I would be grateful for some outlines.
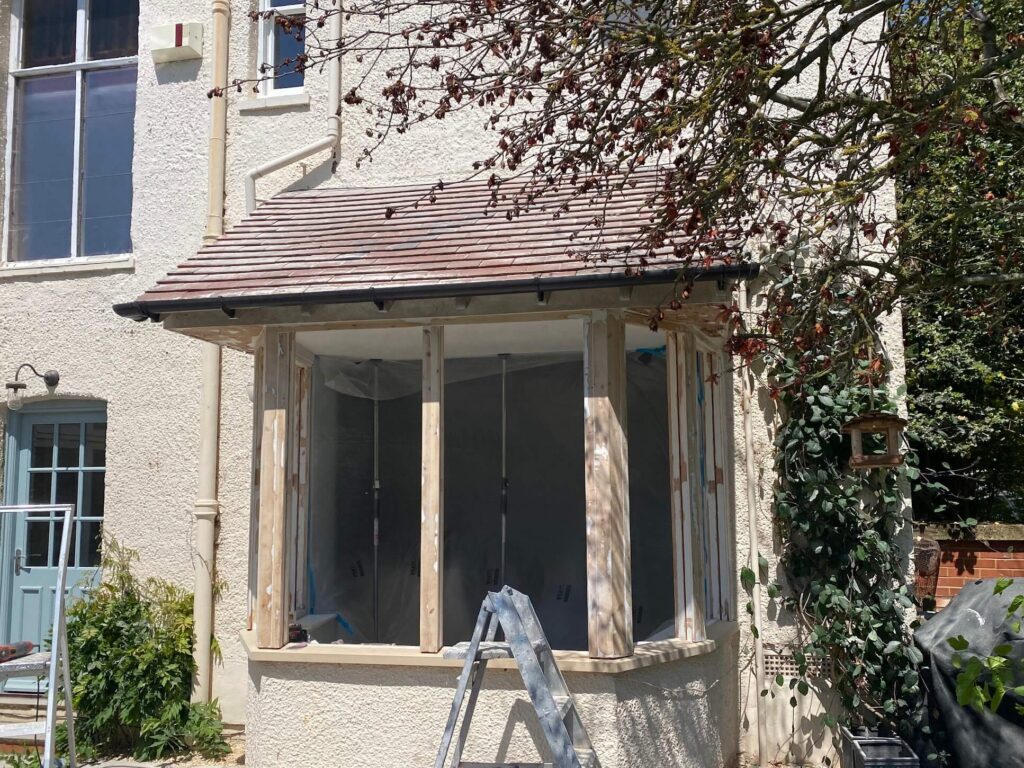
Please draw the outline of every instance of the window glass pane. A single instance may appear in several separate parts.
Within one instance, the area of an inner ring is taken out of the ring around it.
[[[89,58],[93,60],[137,55],[138,48],[139,4],[138,0],[95,0],[90,4],[89,19]]]
[[[49,522],[28,522],[27,526],[26,545],[27,550],[26,557],[26,565],[31,566],[47,566],[47,553],[49,545]]]
[[[75,76],[70,74],[20,79],[17,85],[14,146],[14,177],[12,186],[11,223],[12,259],[17,261],[69,257],[71,253],[72,181],[74,169],[75,107]]]
[[[83,472],[82,506],[80,513],[80,517],[102,517],[104,513],[104,482],[105,472]]]
[[[57,467],[79,467],[79,449],[82,425],[77,423],[59,425]]]
[[[107,427],[106,423],[88,423],[85,427],[85,459],[84,466],[97,467],[105,467],[105,444]]]
[[[78,504],[78,472],[71,472],[58,472],[56,476],[56,504]]]
[[[85,114],[84,129],[82,246],[84,255],[132,252],[130,233],[132,202],[132,162],[137,71],[135,66],[87,73],[85,80]]]
[[[78,563],[79,567],[88,568],[99,567],[100,563],[101,531],[101,523],[97,521],[82,521],[80,525],[80,548]]]
[[[633,628],[635,640],[663,640],[675,636],[672,524],[669,470],[669,427],[666,357],[663,348],[627,353],[627,409],[629,508],[631,543]]]
[[[51,496],[52,474],[49,472],[42,473],[31,473],[29,476],[29,489],[28,504],[51,504]],[[49,512],[35,514],[49,515]]]
[[[54,424],[37,424],[32,426],[31,460],[30,467],[53,467]]]
[[[25,0],[23,24],[22,53],[22,66],[25,68],[73,62],[75,58],[76,18],[77,0]]]
[[[52,542],[50,563],[55,566],[59,563],[59,559],[63,526],[63,517],[59,520],[54,522],[53,526],[54,534]],[[75,567],[76,535],[75,525],[72,525],[71,538],[69,545],[69,549],[68,566]]]
[[[304,73],[297,58],[305,52],[304,33],[304,16],[288,16],[275,19],[273,33],[273,64],[278,68],[274,81],[274,89],[295,88],[303,87],[304,82]]]

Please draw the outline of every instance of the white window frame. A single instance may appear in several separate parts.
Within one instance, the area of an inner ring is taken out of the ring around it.
[[[90,0],[77,0],[75,58],[72,63],[26,68],[21,67],[23,47],[22,23],[26,0],[13,0],[10,15],[10,46],[6,113],[7,136],[5,155],[6,176],[4,194],[4,215],[0,267],[9,268],[44,268],[48,266],[68,265],[94,261],[103,262],[126,257],[131,254],[100,254],[88,257],[81,254],[82,182],[82,138],[84,123],[84,88],[85,72],[114,69],[138,64],[138,55],[88,61],[88,53]],[[12,193],[14,181],[14,141],[16,92],[19,79],[66,73],[76,73],[74,159],[72,195],[71,256],[56,259],[12,261],[11,233],[10,228]]]
[[[261,14],[259,22],[256,76],[262,78],[261,69],[263,65],[272,66],[277,57],[275,49],[275,38],[276,16],[307,16],[307,6],[303,1],[285,6],[271,7],[269,0],[259,0],[262,14],[272,13],[269,17]],[[259,97],[264,98],[272,96],[296,95],[305,93],[305,71],[302,85],[293,87],[277,87],[275,74],[271,69],[272,74],[259,84]]]

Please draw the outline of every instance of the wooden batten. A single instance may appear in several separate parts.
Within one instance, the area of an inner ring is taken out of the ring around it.
[[[294,334],[268,329],[264,335],[260,450],[258,547],[256,617],[257,645],[261,648],[280,648],[287,643],[288,612],[287,539],[289,496],[288,487],[289,475],[292,380],[294,365]]]
[[[420,650],[425,653],[435,653],[441,649],[443,634],[442,609],[444,492],[443,485],[444,454],[443,447],[444,393],[444,327],[432,326],[423,330],[422,444],[420,594]]]
[[[588,623],[589,651],[592,658],[611,659],[629,656],[633,653],[627,444],[626,425],[625,330],[622,312],[613,310],[596,310],[586,323],[585,364],[585,470],[588,591]]]
[[[692,635],[689,639],[697,641],[705,640],[705,604],[704,557],[700,556],[703,539],[700,516],[695,509],[698,504],[703,505],[700,484],[696,481],[688,484],[689,488],[683,495],[684,510],[685,556],[689,562],[687,577],[691,584],[690,599]],[[681,423],[681,443],[692,458],[698,456],[697,438],[696,397],[686,388],[680,393]],[[679,334],[678,338],[677,373],[678,380],[688,385],[696,382],[695,346],[690,336]]]

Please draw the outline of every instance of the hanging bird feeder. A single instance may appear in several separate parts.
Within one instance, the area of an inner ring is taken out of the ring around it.
[[[900,449],[903,431],[907,424],[906,420],[893,414],[873,412],[856,417],[845,424],[841,430],[850,435],[852,452],[849,464],[853,469],[887,468],[897,467],[903,464],[905,459]],[[864,434],[871,435],[884,435],[885,452],[864,454],[863,439]]]

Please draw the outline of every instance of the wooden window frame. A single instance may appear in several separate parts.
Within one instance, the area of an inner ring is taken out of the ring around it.
[[[720,620],[735,620],[734,525],[731,455],[731,378],[721,343],[691,330],[666,331],[670,480],[676,639],[697,642],[707,639],[707,625]],[[287,643],[287,626],[309,607],[305,569],[308,535],[308,426],[311,415],[311,380],[313,359],[296,346],[294,334],[268,327],[257,341],[254,364],[253,509],[252,518],[251,609],[259,648],[280,648]],[[620,659],[633,655],[628,475],[628,437],[626,433],[625,314],[619,310],[593,310],[584,318],[584,424],[587,521],[588,620],[589,656],[594,659]],[[420,607],[419,650],[426,654],[441,651],[443,634],[444,448],[444,325],[423,328],[423,353]],[[694,504],[696,445],[695,353],[713,354],[709,434],[714,471],[714,516],[708,521],[718,533],[715,557],[704,563]],[[709,583],[716,585],[716,598],[709,611],[704,610],[703,571],[713,567]]]

